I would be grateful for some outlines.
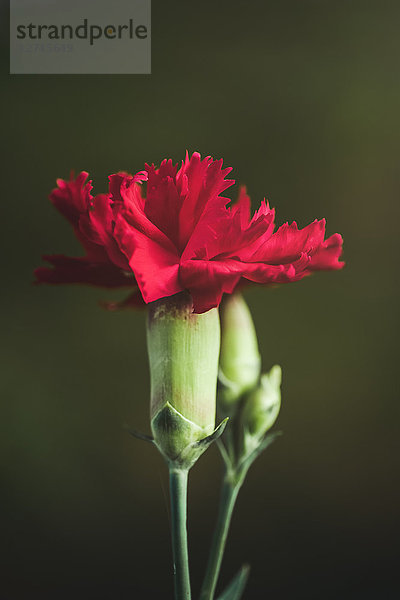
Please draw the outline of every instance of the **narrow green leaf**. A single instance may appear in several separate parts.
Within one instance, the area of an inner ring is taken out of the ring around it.
[[[246,456],[242,460],[239,464],[239,469],[242,473],[243,479],[246,474],[249,468],[262,452],[266,450],[276,439],[282,435],[283,431],[275,431],[277,432],[272,432],[266,435],[264,438],[250,455]]]
[[[229,585],[224,591],[221,596],[219,596],[218,600],[240,600],[241,597],[247,582],[250,570],[250,565],[243,565],[243,566],[235,577]]]

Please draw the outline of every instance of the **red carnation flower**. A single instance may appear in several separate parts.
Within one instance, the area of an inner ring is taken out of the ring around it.
[[[316,270],[341,269],[345,264],[338,261],[342,251],[342,237],[337,233],[325,240],[325,220],[316,221],[300,230],[295,223],[284,224],[274,233],[274,212],[265,201],[251,219],[250,200],[243,187],[236,205],[228,207],[229,199],[221,195],[235,181],[225,179],[231,168],[222,169],[222,160],[214,161],[210,156],[202,160],[197,152],[190,159],[188,154],[180,169],[169,160],[164,160],[158,168],[148,165],[134,177],[123,174],[111,175],[109,195],[90,196],[90,184],[82,185],[88,174],[83,173],[73,182],[58,181],[59,189],[53,192],[51,198],[56,207],[70,220],[87,253],[86,258],[46,257],[56,268],[37,270],[38,280],[53,283],[80,281],[105,286],[138,285],[146,303],[187,290],[191,293],[195,312],[202,313],[220,304],[223,293],[232,293],[241,280],[265,284],[296,281]],[[147,181],[146,196],[142,194],[142,182]]]
[[[325,220],[316,221],[300,231],[295,223],[282,225],[274,234],[274,211],[264,202],[254,216],[250,219],[250,199],[242,187],[238,202],[231,208],[227,207],[229,200],[220,194],[235,181],[224,179],[231,169],[222,169],[222,161],[213,161],[210,156],[202,160],[197,152],[191,158],[187,157],[179,170],[170,161],[164,160],[159,169],[146,164],[147,180],[147,193],[145,198],[138,193],[138,187],[131,178],[118,179],[119,185],[114,185],[114,201],[119,207],[114,234],[126,255],[146,303],[186,290],[192,294],[195,312],[204,312],[219,305],[223,293],[232,293],[242,278],[259,283],[281,283],[299,280],[316,269],[339,269],[344,265],[338,260],[342,250],[342,238],[337,233],[324,241]]]

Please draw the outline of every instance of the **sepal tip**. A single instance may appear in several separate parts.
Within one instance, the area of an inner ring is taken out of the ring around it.
[[[154,444],[154,440],[153,436],[143,433],[135,429],[133,429],[129,426],[124,424],[124,428],[131,436],[143,441]]]
[[[173,462],[183,466],[188,469],[192,467],[193,465],[208,448],[213,442],[218,440],[224,431],[229,418],[227,416],[215,429],[212,433],[201,439],[189,444]]]

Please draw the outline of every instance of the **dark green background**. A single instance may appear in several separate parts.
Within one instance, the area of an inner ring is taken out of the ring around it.
[[[57,177],[67,177],[71,168],[89,170],[98,193],[106,189],[107,175],[121,169],[138,171],[146,161],[181,160],[186,149],[224,158],[238,182],[246,182],[255,208],[265,195],[276,208],[278,224],[295,218],[302,227],[317,217],[327,217],[327,233],[341,232],[345,238],[345,271],[326,273],[272,290],[254,289],[246,295],[255,317],[265,369],[277,362],[283,366],[283,404],[278,426],[285,434],[253,467],[238,502],[222,576],[226,582],[245,560],[253,564],[246,599],[392,599],[399,591],[395,551],[399,520],[399,421],[397,352],[399,187],[400,11],[399,2],[327,0],[240,2],[152,2],[152,76],[8,76],[7,13],[3,9],[2,82],[2,294],[2,449],[4,573],[0,584],[1,599],[62,598],[172,598],[172,585],[165,465],[154,449],[130,438],[122,429],[124,422],[148,431],[148,376],[143,312],[106,314],[97,303],[121,294],[81,287],[31,287],[32,272],[43,252],[80,253],[69,227],[46,200]],[[214,448],[203,457],[191,474],[189,526],[194,590],[200,585],[216,510],[220,463]]]

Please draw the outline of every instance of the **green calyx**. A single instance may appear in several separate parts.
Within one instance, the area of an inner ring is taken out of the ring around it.
[[[220,336],[218,309],[214,309],[202,314],[193,314],[191,296],[185,292],[150,304],[147,325],[147,336],[151,382],[151,426],[155,443],[168,461],[179,461],[184,455],[187,448],[213,434],[215,426],[216,390]]]
[[[221,392],[219,396],[219,404],[221,411],[225,414],[232,414],[242,395],[255,386],[260,376],[261,362],[256,332],[249,308],[240,293],[225,295],[220,308],[221,322],[220,378],[222,382]]]
[[[168,401],[163,408],[152,418],[151,425],[155,442],[164,455],[170,460],[178,459],[183,450],[193,443],[205,438],[212,433],[214,429],[213,425],[205,428],[201,428],[178,412]]]

